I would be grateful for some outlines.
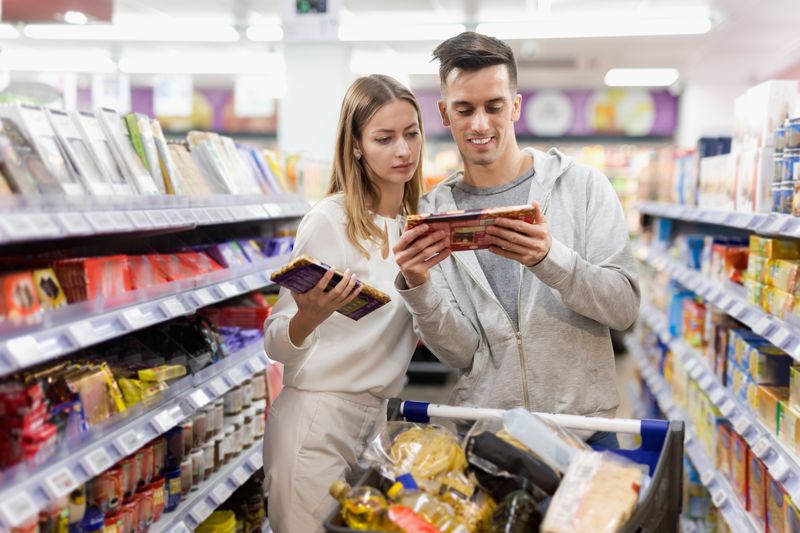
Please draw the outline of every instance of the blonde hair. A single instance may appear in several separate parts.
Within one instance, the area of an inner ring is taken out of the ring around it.
[[[416,111],[420,129],[421,147],[424,142],[420,109],[415,97],[405,86],[389,76],[376,74],[357,79],[349,88],[343,100],[338,123],[332,174],[327,195],[344,192],[347,221],[347,235],[352,244],[369,258],[369,252],[364,242],[372,241],[383,247],[388,246],[387,234],[375,224],[370,208],[378,205],[380,200],[380,190],[370,179],[368,166],[364,160],[355,158],[356,141],[360,140],[363,128],[379,109],[393,101],[404,100],[410,103]],[[405,184],[401,211],[406,214],[415,214],[422,187],[421,153],[413,178]]]

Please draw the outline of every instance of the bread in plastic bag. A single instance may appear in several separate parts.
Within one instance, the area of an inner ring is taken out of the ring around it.
[[[609,452],[582,451],[575,456],[550,504],[541,529],[541,533],[611,533],[617,531],[629,518],[637,503],[644,475],[636,464]]]

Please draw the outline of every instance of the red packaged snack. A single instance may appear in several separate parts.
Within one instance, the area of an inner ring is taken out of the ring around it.
[[[224,268],[206,254],[198,252],[184,252],[176,254],[176,255],[185,266],[185,268],[195,273],[195,275],[205,274],[214,271],[223,269]]]
[[[53,267],[70,303],[114,296],[133,289],[126,255],[116,255],[107,257],[81,258],[57,261]]]
[[[39,407],[39,405],[43,404],[45,399],[44,393],[40,383],[24,384],[13,382],[7,382],[0,385],[0,416],[24,414]]]
[[[22,272],[0,276],[0,318],[4,317],[15,322],[33,322],[41,309],[38,295],[31,272]]]
[[[123,484],[123,470],[119,467],[115,467],[104,472],[90,481],[87,485],[87,497],[88,503],[95,506],[103,512],[107,513],[121,505],[124,491]]]
[[[520,205],[482,209],[463,210],[440,213],[409,215],[406,222],[406,229],[410,229],[421,224],[427,224],[429,228],[427,233],[431,233],[441,230],[446,232],[449,236],[451,251],[460,251],[482,249],[490,247],[486,240],[486,227],[493,224],[496,218],[505,218],[521,220],[531,224],[534,222],[534,208],[530,205]]]
[[[139,255],[137,256],[128,256],[128,266],[130,274],[132,289],[136,290],[168,282],[169,280],[150,255]]]

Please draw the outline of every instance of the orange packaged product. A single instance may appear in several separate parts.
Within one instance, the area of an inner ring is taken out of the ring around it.
[[[129,268],[126,255],[115,255],[113,256],[60,260],[55,263],[54,269],[70,303],[101,298],[108,298],[132,290]]]
[[[132,289],[136,290],[168,282],[170,281],[150,255],[135,255],[133,256],[128,256],[128,266],[130,274]]]
[[[749,465],[749,493],[750,513],[761,527],[759,529],[766,529],[767,512],[766,508],[767,488],[769,475],[765,465],[752,451],[748,451]]]
[[[748,455],[749,447],[742,437],[735,432],[732,432],[731,471],[731,484],[734,492],[744,505],[746,510],[750,511],[749,492],[749,464]]]
[[[21,272],[0,276],[0,321],[4,318],[16,322],[34,322],[41,309],[40,301],[38,297],[31,272]]]
[[[175,254],[184,265],[185,268],[197,275],[205,274],[210,272],[223,269],[224,268],[206,254],[199,252],[183,252],[181,253]]]

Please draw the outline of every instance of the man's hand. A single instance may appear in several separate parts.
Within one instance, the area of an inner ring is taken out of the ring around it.
[[[489,250],[493,253],[518,262],[527,267],[534,266],[546,257],[549,252],[552,242],[549,225],[538,203],[534,201],[534,222],[530,224],[521,220],[501,218],[494,219],[494,224],[487,227],[486,232],[489,236],[488,240],[491,244]]]
[[[426,224],[422,224],[404,232],[401,237],[393,248],[395,259],[409,288],[413,288],[426,282],[429,277],[429,270],[434,266],[449,257],[450,253],[448,236],[446,232],[440,230],[424,236],[430,227]]]
[[[334,272],[331,268],[320,280],[317,285],[305,293],[297,293],[292,290],[292,296],[296,303],[298,310],[290,322],[289,333],[292,341],[296,346],[302,344],[305,338],[336,311],[353,301],[360,293],[363,285],[356,286],[357,278],[347,269],[341,279],[332,289],[327,290],[328,284],[333,277]]]

